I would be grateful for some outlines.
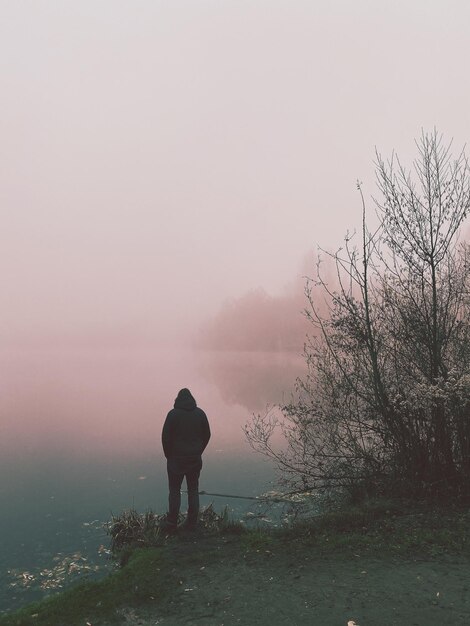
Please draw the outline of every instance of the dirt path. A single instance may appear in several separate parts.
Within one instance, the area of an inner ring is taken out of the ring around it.
[[[348,621],[353,620],[360,626],[432,626],[470,624],[470,560],[466,557],[441,556],[431,559],[399,559],[388,556],[383,558],[339,555],[321,556],[312,548],[296,544],[278,545],[272,549],[244,550],[238,539],[196,540],[175,544],[172,572],[179,580],[169,601],[163,606],[140,613],[130,610],[124,612],[122,624],[133,625],[192,626],[275,625],[290,626],[347,626]]]

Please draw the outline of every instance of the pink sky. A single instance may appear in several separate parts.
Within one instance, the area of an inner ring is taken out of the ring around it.
[[[66,440],[87,448],[91,429],[98,447],[118,439],[126,449],[133,438],[139,445],[158,446],[160,427],[179,387],[196,385],[195,394],[214,419],[214,450],[223,446],[223,432],[239,437],[253,396],[270,399],[250,386],[254,380],[289,380],[283,361],[271,372],[261,368],[254,379],[248,362],[214,364],[218,374],[230,373],[218,388],[223,399],[240,395],[240,407],[225,407],[214,386],[198,377],[201,369],[174,350],[176,344],[194,339],[199,329],[251,291],[264,290],[278,304],[306,271],[305,258],[313,259],[317,245],[333,250],[342,244],[344,232],[361,226],[361,205],[355,182],[362,179],[367,198],[374,192],[373,152],[376,146],[387,156],[394,147],[405,161],[415,154],[413,139],[435,126],[459,148],[470,140],[470,91],[468,84],[470,4],[465,0],[328,0],[3,0],[0,5],[0,378],[2,445],[35,445],[40,438],[61,448]],[[237,384],[226,387],[237,368],[244,371]]]
[[[366,194],[373,192],[373,161],[375,144],[386,154],[394,147],[406,158],[413,153],[413,138],[435,125],[459,147],[470,139],[468,68],[470,8],[468,1],[293,1],[147,0],[131,1],[3,0],[0,9],[1,162],[0,167],[1,253],[0,328],[2,340],[9,343],[58,336],[91,336],[163,332],[168,337],[193,328],[227,299],[259,287],[276,294],[299,273],[305,253],[319,245],[330,247],[340,246],[344,232],[360,224],[360,202],[354,185],[357,177],[364,181]]]

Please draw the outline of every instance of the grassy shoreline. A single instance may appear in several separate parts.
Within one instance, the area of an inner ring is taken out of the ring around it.
[[[296,552],[309,555],[319,561],[326,559],[341,562],[359,558],[380,559],[402,562],[412,559],[442,559],[451,554],[470,559],[470,510],[433,509],[428,506],[405,505],[401,503],[379,502],[360,507],[352,507],[329,513],[296,524],[290,528],[246,530],[239,524],[226,522],[218,529],[203,529],[194,534],[181,532],[177,536],[157,537],[154,546],[128,548],[122,554],[125,565],[102,580],[91,582],[81,582],[58,594],[9,614],[0,617],[0,626],[84,626],[88,623],[92,626],[131,623],[123,618],[123,611],[132,609],[141,610],[151,614],[154,609],[164,613],[172,603],[172,598],[180,592],[185,570],[209,568],[225,554],[232,567],[252,560],[274,574],[278,565],[269,557],[274,554],[283,555]],[[178,562],[178,571],[173,567]]]

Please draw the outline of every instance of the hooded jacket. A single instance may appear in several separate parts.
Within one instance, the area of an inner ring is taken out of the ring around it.
[[[174,407],[168,414],[165,421],[162,432],[162,444],[164,452],[166,458],[175,457],[188,457],[201,456],[209,441],[211,435],[208,420],[204,411],[198,407],[194,398],[189,390],[185,388],[179,391],[174,403]]]

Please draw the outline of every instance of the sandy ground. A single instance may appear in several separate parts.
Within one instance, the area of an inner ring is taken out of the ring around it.
[[[279,544],[271,550],[244,550],[238,539],[221,539],[195,538],[175,543],[172,573],[178,581],[168,602],[143,612],[130,609],[122,611],[122,625],[203,626],[261,625],[312,626],[347,626],[349,620],[361,626],[413,626],[470,625],[470,560],[463,556],[440,556],[430,559],[396,558],[389,556],[371,558],[358,555],[319,555],[314,548],[299,544]],[[178,565],[184,561],[184,568]]]

